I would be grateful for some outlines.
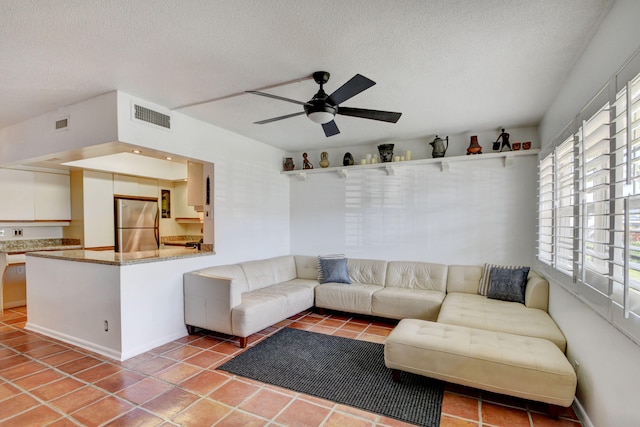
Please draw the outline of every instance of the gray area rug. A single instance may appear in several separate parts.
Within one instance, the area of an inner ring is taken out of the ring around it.
[[[374,343],[287,328],[285,328],[221,366],[219,369],[244,377],[333,401],[422,426],[439,427],[444,387],[443,382],[404,372],[400,383],[393,382],[391,372],[384,364],[383,345]]]

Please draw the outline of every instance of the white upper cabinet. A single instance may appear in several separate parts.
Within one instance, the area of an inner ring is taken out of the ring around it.
[[[31,221],[35,220],[34,209],[34,179],[34,172],[18,170],[0,169],[0,193],[2,196],[2,201],[0,204],[0,220],[9,221]]]
[[[44,173],[35,172],[34,175],[34,187],[35,191],[34,204],[34,215],[36,220],[47,221],[70,221],[71,217],[70,198],[70,179],[68,174]]]
[[[20,222],[47,221],[70,221],[71,217],[70,202],[70,182],[68,174],[37,172],[20,170],[0,169],[0,192],[4,201],[0,204],[0,220]]]
[[[113,194],[140,197],[147,197],[158,198],[158,180],[149,178],[144,178],[125,175],[113,174]]]
[[[189,161],[188,164],[188,205],[195,207],[196,211],[202,211],[204,203],[204,177],[203,164],[201,163]]]

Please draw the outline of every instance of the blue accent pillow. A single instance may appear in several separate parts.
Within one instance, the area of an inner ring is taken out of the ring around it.
[[[525,304],[525,294],[527,279],[530,267],[517,268],[519,269],[493,268],[491,271],[491,284],[487,294],[488,298]]]
[[[329,282],[351,284],[347,268],[347,258],[320,258],[319,260],[322,273],[322,279],[321,283],[327,283]]]

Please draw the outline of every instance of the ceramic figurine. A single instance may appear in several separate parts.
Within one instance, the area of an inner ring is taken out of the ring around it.
[[[378,145],[378,148],[380,156],[381,162],[392,162],[393,158],[393,154],[394,144],[380,144],[382,145]]]
[[[327,168],[330,164],[329,160],[328,159],[328,153],[326,152],[322,152],[321,155],[321,159],[319,163],[320,167],[323,168]]]
[[[290,157],[285,158],[285,159],[283,167],[285,171],[291,171],[295,169],[295,165],[292,158]]]
[[[479,144],[478,141],[477,136],[471,136],[470,146],[467,149],[467,155],[472,154],[482,154],[482,148]]]
[[[354,165],[354,159],[350,152],[346,152],[343,159],[343,166],[349,166]]]
[[[313,166],[308,159],[308,156],[306,152],[304,153],[303,154],[303,168],[306,169],[313,169]]]

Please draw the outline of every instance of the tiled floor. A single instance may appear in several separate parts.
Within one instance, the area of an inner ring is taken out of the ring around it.
[[[215,368],[241,351],[233,337],[198,333],[170,343],[124,362],[118,362],[25,330],[26,307],[5,310],[0,320],[0,426],[176,426],[402,426],[407,424],[375,414],[228,374]],[[447,385],[440,426],[581,426],[573,410],[563,411],[559,420],[552,420],[543,414],[546,409],[544,405]],[[324,316],[307,311],[251,337],[250,346],[285,326],[381,343],[394,324],[329,314]]]

